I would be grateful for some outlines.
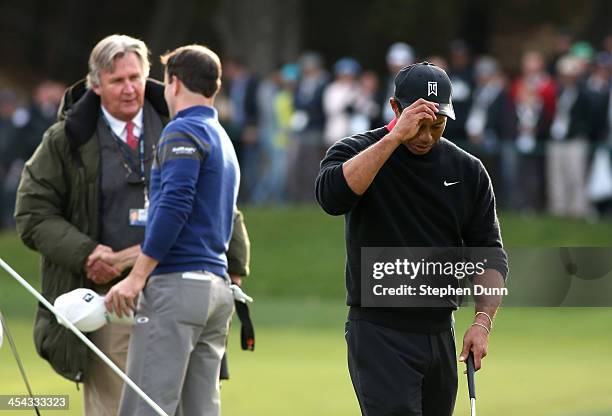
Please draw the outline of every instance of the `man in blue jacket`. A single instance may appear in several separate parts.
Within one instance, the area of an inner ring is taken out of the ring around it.
[[[221,67],[218,55],[198,44],[179,48],[161,58],[165,68],[165,97],[173,119],[162,132],[152,169],[150,191],[151,197],[144,244],[130,275],[110,290],[106,298],[107,308],[121,315],[136,309],[135,324],[128,354],[127,374],[157,403],[169,414],[174,414],[180,408],[184,414],[218,415],[220,406],[218,377],[233,306],[233,297],[228,283],[226,253],[231,236],[240,174],[235,153],[229,138],[219,123],[213,103],[220,86]],[[155,413],[130,388],[124,388],[119,415],[146,415]]]

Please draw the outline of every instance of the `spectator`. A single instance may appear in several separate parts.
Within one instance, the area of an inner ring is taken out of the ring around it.
[[[511,88],[511,95],[514,100],[522,96],[526,99],[533,91],[535,94],[534,101],[538,101],[541,108],[537,118],[538,122],[535,127],[535,138],[545,140],[548,136],[550,125],[555,114],[556,92],[556,86],[554,81],[550,75],[544,70],[544,60],[542,54],[536,51],[527,51],[522,58],[522,75],[513,84]]]
[[[612,96],[612,86],[610,81],[612,66],[612,55],[606,52],[600,52],[595,59],[592,73],[587,79],[585,88],[589,106],[589,138],[592,143],[597,146],[591,166],[590,181],[596,180],[600,183],[592,185],[599,187],[604,183],[612,181],[611,174],[609,169],[610,147],[612,140],[611,130],[612,120],[611,104]],[[600,217],[612,215],[612,195],[594,195],[590,192],[589,196]],[[601,183],[596,171],[598,169],[603,169],[603,174],[607,176]],[[604,162],[602,167],[595,166],[599,157],[603,157]],[[603,156],[598,156],[598,152],[602,152]]]
[[[559,96],[557,101],[555,117],[550,129],[551,140],[548,142],[546,168],[548,191],[548,204],[550,213],[557,216],[567,215],[581,218],[587,214],[586,183],[586,170],[588,151],[589,116],[588,99],[584,88],[579,81],[583,74],[581,62],[574,56],[568,55],[559,59],[557,71],[559,75]]]
[[[592,46],[587,42],[581,41],[573,44],[570,50],[570,55],[574,57],[579,66],[579,70],[581,74],[581,81],[587,77],[590,68],[590,64],[592,60],[594,55],[594,51]]]
[[[239,58],[233,58],[225,61],[223,67],[223,74],[225,78],[226,90],[229,107],[229,124],[227,124],[227,131],[235,147],[241,169],[240,201],[249,201],[259,174],[260,150],[259,152],[257,121],[257,101],[258,79],[254,75],[250,74],[245,64]]]
[[[586,93],[589,104],[589,139],[594,142],[598,143],[602,143],[606,141],[609,127],[608,124],[608,115],[611,83],[610,81],[612,66],[612,56],[606,52],[600,52],[595,58],[592,70],[585,83]]]
[[[453,102],[456,118],[448,121],[445,132],[447,136],[459,141],[467,139],[467,135],[465,129],[465,125],[471,105],[471,98],[473,93],[474,85],[473,72],[469,48],[465,41],[461,40],[456,40],[451,43],[450,70],[448,74],[451,80],[453,87]]]
[[[557,75],[557,69],[556,67],[557,63],[561,57],[569,53],[574,40],[573,34],[569,30],[562,28],[558,30],[555,40],[554,49],[552,57],[549,59],[547,67],[547,72],[555,76]]]
[[[474,147],[475,153],[481,160],[490,174],[495,189],[501,190],[498,194],[500,205],[511,206],[511,198],[507,198],[514,188],[513,183],[516,173],[515,165],[512,160],[502,160],[504,153],[500,152],[502,141],[506,141],[512,133],[511,128],[513,119],[505,80],[499,69],[497,61],[491,57],[485,56],[477,59],[474,70],[476,82],[476,86],[466,123],[466,130],[470,143]]]
[[[545,207],[544,158],[542,145],[537,145],[548,139],[550,127],[554,114],[556,98],[556,86],[549,74],[544,71],[544,61],[542,56],[539,52],[529,51],[522,56],[522,75],[511,86],[511,96],[516,115],[516,124],[517,136],[515,140],[518,156],[518,182],[522,184],[517,202],[518,208],[525,212],[540,211]]]
[[[4,89],[0,91],[0,196],[2,196],[0,203],[0,230],[12,224],[12,215],[13,197],[10,197],[4,193],[5,181],[15,175],[10,173],[14,158],[14,151],[13,147],[16,140],[19,127],[18,124],[19,121],[16,115],[18,99],[17,95],[12,89]]]
[[[292,122],[294,133],[289,147],[288,162],[290,169],[288,187],[289,194],[293,202],[311,202],[313,198],[311,189],[317,174],[319,165],[323,150],[323,131],[325,124],[325,116],[322,102],[323,92],[328,83],[328,76],[323,67],[323,63],[319,53],[307,52],[299,60],[301,76],[297,84],[294,100],[294,112]]]
[[[360,94],[358,82],[358,78],[361,68],[358,62],[352,58],[343,58],[335,63],[334,68],[335,79],[327,87],[323,94],[323,107],[325,112],[326,120],[324,132],[324,140],[326,147],[333,145],[337,140],[349,136],[351,131],[351,120],[358,108],[357,104],[357,100]]]
[[[382,109],[383,124],[387,123],[395,118],[395,116],[389,105],[389,98],[394,96],[395,89],[394,80],[396,74],[404,67],[414,63],[415,62],[415,58],[413,50],[410,45],[403,42],[396,42],[389,47],[386,57],[386,61],[388,70],[388,75],[385,84],[385,93],[380,103]]]
[[[324,93],[323,102],[326,115],[325,143],[327,147],[331,146],[340,138],[346,137],[359,132],[373,128],[372,124],[379,118],[380,108],[378,102],[378,80],[374,72],[368,70],[359,77],[360,66],[357,61],[352,58],[343,58],[336,63],[334,68],[336,80],[329,85]]]
[[[270,171],[270,166],[273,155],[273,143],[276,126],[275,98],[279,91],[281,82],[280,67],[263,78],[259,84],[257,95],[258,121],[258,133],[260,152],[260,175],[254,189],[251,200],[253,203],[260,204],[267,201],[267,192],[262,192],[263,183],[268,180],[266,177]]]
[[[262,117],[261,134],[265,162],[260,179],[253,195],[253,202],[257,204],[266,203],[274,203],[281,204],[286,203],[287,152],[291,130],[291,121],[293,110],[294,91],[299,74],[299,68],[296,64],[290,63],[285,65],[270,78],[260,89],[260,113]]]
[[[608,54],[612,55],[612,33],[609,33],[604,39],[602,43],[603,49],[603,51],[607,52]]]
[[[426,61],[431,63],[439,67],[445,71],[448,71],[448,63],[444,57],[437,55],[431,55],[426,58]]]
[[[18,127],[12,140],[9,144],[10,151],[6,151],[11,160],[7,165],[7,170],[2,189],[6,208],[5,226],[14,227],[14,221],[12,214],[14,210],[16,193],[25,161],[29,159],[39,144],[45,130],[55,122],[59,105],[65,88],[62,84],[51,81],[45,81],[38,85],[34,93],[31,105],[26,108],[20,108],[15,111],[12,122]]]
[[[366,70],[361,75],[359,82],[359,93],[357,99],[355,112],[351,120],[350,135],[355,134],[361,131],[373,129],[378,127],[384,123],[381,117],[380,97],[381,93],[378,77],[374,71]]]
[[[504,112],[507,108],[507,102],[508,98],[505,81],[499,69],[497,61],[493,58],[486,56],[478,58],[475,67],[476,86],[466,124],[466,130],[471,143],[481,144],[485,147],[492,147],[503,137],[507,134],[507,124],[504,119]]]
[[[36,148],[39,144],[45,130],[56,121],[58,109],[64,92],[66,88],[65,84],[49,80],[42,82],[35,88],[31,104],[27,109],[27,122],[20,131],[20,141],[19,158],[25,161],[31,156]]]

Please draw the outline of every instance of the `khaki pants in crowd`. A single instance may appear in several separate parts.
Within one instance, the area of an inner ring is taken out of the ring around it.
[[[89,367],[87,376],[84,381],[84,400],[85,416],[117,416],[123,385],[123,381],[96,355],[92,351],[88,350]],[[121,369],[125,372],[130,336],[133,326],[117,324],[109,324],[90,334],[90,340]]]
[[[549,210],[552,215],[563,216],[584,217],[588,212],[586,189],[586,177],[588,157],[588,141],[576,138],[559,141],[552,141],[547,144],[547,164],[546,168],[548,191]]]

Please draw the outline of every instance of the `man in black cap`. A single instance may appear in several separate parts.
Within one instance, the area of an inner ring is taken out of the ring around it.
[[[475,278],[497,287],[501,286],[507,272],[507,261],[503,249],[490,178],[480,161],[442,137],[447,117],[455,119],[451,96],[451,83],[446,73],[435,65],[425,62],[404,67],[395,77],[395,92],[390,103],[396,118],[387,126],[340,140],[330,148],[322,163],[316,182],[316,197],[323,209],[331,215],[345,215],[347,256],[346,271],[347,303],[350,307],[346,327],[349,370],[363,416],[395,415],[408,416],[452,415],[457,387],[457,369],[452,312],[453,308],[413,308],[363,307],[361,287],[361,249],[367,247],[491,247],[499,254],[491,258],[484,273]],[[470,352],[474,354],[476,370],[487,352],[488,338],[497,308],[496,304],[477,302],[474,322],[466,332],[459,360],[464,362]]]

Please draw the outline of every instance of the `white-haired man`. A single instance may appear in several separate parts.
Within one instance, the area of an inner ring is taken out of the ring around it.
[[[47,131],[39,148],[26,165],[17,195],[16,218],[18,232],[24,243],[42,254],[42,292],[51,302],[58,296],[79,287],[91,288],[104,295],[112,285],[127,275],[140,251],[140,245],[143,241],[148,202],[147,189],[154,147],[168,119],[168,109],[164,99],[164,88],[161,83],[147,79],[150,67],[147,46],[140,40],[125,35],[111,35],[101,40],[90,53],[88,80],[77,83],[66,92],[60,114],[60,120]],[[34,333],[37,350],[59,374],[71,380],[85,383],[85,415],[116,415],[123,382],[72,334],[58,325],[51,313],[43,308],[38,308]],[[90,334],[92,341],[118,365],[125,369],[131,327],[110,324]],[[248,242],[240,215],[236,215],[230,257],[230,274],[246,275]]]

